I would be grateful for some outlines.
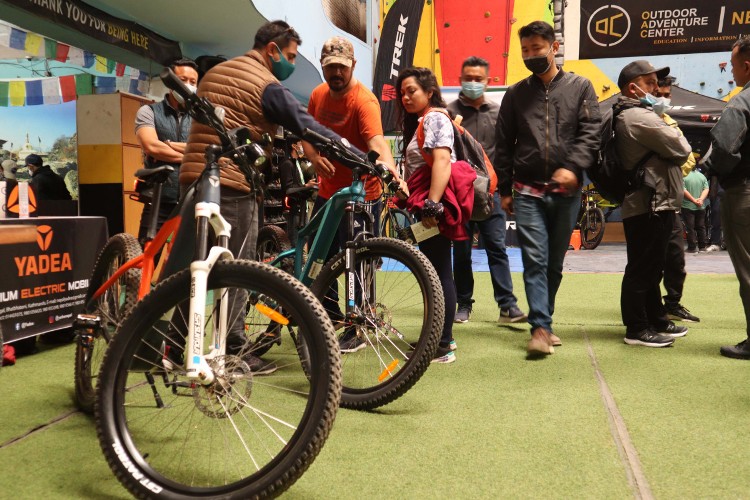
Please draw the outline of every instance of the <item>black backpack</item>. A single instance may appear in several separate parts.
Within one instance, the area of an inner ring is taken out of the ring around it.
[[[616,145],[615,128],[614,124],[617,116],[624,108],[620,108],[616,111],[608,110],[603,117],[601,124],[600,147],[597,162],[586,172],[597,190],[603,198],[611,202],[621,204],[627,194],[638,189],[642,186],[645,173],[644,163],[655,153],[651,152],[645,156],[630,170],[625,169],[617,152]]]

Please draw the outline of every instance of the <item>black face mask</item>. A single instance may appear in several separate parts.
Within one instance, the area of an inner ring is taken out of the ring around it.
[[[552,49],[550,46],[550,49],[546,55],[540,56],[535,56],[523,59],[524,63],[528,70],[535,74],[540,75],[546,73],[549,69],[552,63],[547,59]]]

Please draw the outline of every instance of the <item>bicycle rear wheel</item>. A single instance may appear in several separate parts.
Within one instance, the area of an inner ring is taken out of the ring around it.
[[[603,212],[600,208],[596,207],[595,208],[586,210],[588,211],[583,215],[581,225],[581,243],[584,249],[595,249],[600,243],[604,235],[605,221]]]
[[[315,296],[293,277],[277,269],[252,261],[217,262],[208,278],[208,295],[204,330],[210,332],[217,312],[215,301],[232,290],[248,292],[257,305],[246,311],[247,300],[236,299],[237,308],[228,312],[229,321],[245,323],[246,346],[235,355],[218,356],[209,360],[217,379],[206,386],[187,380],[181,364],[186,332],[182,309],[189,299],[191,284],[190,271],[183,270],[161,283],[136,306],[116,334],[105,356],[97,397],[97,433],[107,461],[122,484],[137,497],[197,497],[246,498],[278,495],[299,478],[316,456],[326,440],[337,411],[341,387],[339,354],[332,326]],[[273,350],[278,370],[268,376],[254,375],[243,357],[257,334],[266,330],[270,317],[286,322],[304,351],[293,345]],[[308,374],[302,366],[316,367]]]
[[[398,230],[399,230],[410,226],[413,222],[412,216],[407,211],[396,208],[387,208],[384,212],[384,214],[381,225],[381,231],[380,235],[384,237],[395,238],[399,238]]]
[[[441,284],[433,266],[420,251],[404,242],[388,238],[373,238],[358,242],[355,253],[357,301],[354,308],[354,317],[344,319],[347,279],[344,250],[329,260],[311,286],[311,290],[320,300],[343,338],[350,341],[356,335],[352,352],[342,353],[342,371],[343,385],[341,405],[348,408],[361,409],[372,409],[393,401],[408,391],[426,371],[436,351],[444,322],[444,299]]]
[[[124,264],[141,254],[141,248],[136,238],[129,234],[121,233],[110,238],[98,257],[92,273],[87,294],[85,312],[100,317],[99,329],[79,336],[76,340],[74,379],[76,403],[83,412],[93,413],[97,378],[106,347],[119,325],[138,300],[138,290],[142,271],[137,268],[132,268],[122,275],[110,288],[94,301],[91,300],[92,295]]]

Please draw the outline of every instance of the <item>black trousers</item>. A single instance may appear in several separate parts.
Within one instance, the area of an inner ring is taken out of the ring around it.
[[[707,245],[706,236],[706,214],[705,210],[696,210],[682,209],[682,217],[686,227],[688,247],[689,250],[694,250],[697,244],[698,249],[705,249]]]
[[[453,340],[452,328],[456,310],[457,299],[455,283],[453,279],[451,256],[451,241],[442,235],[438,234],[419,243],[419,248],[433,265],[439,277],[443,290],[445,302],[445,320],[440,341],[441,344],[446,344]]]
[[[668,311],[677,308],[681,300],[686,277],[685,264],[685,255],[683,231],[683,226],[680,217],[675,216],[673,228],[668,241],[667,246],[665,259],[663,283],[667,294],[663,297],[665,306]]]
[[[650,328],[663,329],[669,324],[666,310],[661,300],[660,285],[663,275],[667,245],[674,227],[675,211],[661,211],[627,218],[623,220],[627,251],[627,262],[621,288],[621,307],[622,319],[628,333],[635,333]]]

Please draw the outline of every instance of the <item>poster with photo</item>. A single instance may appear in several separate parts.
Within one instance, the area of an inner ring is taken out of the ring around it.
[[[42,157],[44,164],[48,165],[65,180],[66,186],[74,200],[78,199],[77,137],[76,130],[76,101],[53,105],[6,107],[1,108],[2,118],[0,122],[0,160],[16,160],[15,174],[16,180],[28,180],[32,176],[24,163],[25,158],[32,153]]]

